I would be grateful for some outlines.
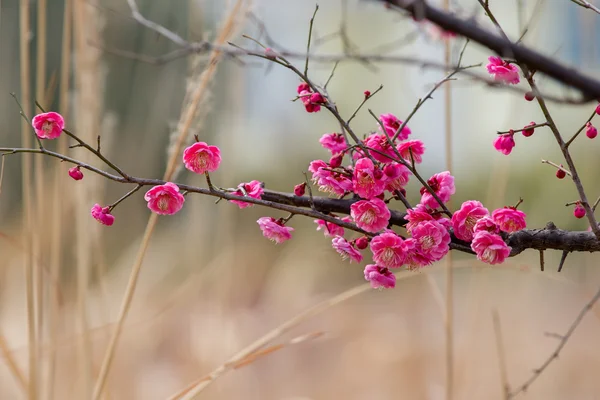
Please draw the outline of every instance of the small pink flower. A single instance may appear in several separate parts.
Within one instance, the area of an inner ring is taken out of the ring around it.
[[[445,171],[434,175],[426,182],[437,195],[442,202],[446,203],[455,192],[454,177],[447,171]],[[433,209],[434,209],[440,206],[438,202],[424,186],[420,190],[421,196],[421,203]]]
[[[405,166],[401,164],[397,163],[391,163],[384,166],[383,171],[383,179],[385,183],[385,190],[392,192],[403,189],[408,183],[411,173],[409,169]]]
[[[299,96],[303,103],[307,112],[311,113],[320,111],[321,107],[320,104],[325,103],[325,100],[320,93],[315,92],[313,93],[308,85],[305,86],[301,84],[298,88]],[[299,90],[302,88],[303,90]]]
[[[348,144],[347,144],[344,136],[340,133],[327,133],[322,136],[319,141],[324,148],[330,151],[332,155],[338,154],[344,151],[348,148]]]
[[[486,231],[495,234],[499,234],[500,230],[498,226],[490,216],[485,216],[477,221],[474,228],[474,233],[476,233],[480,231]]]
[[[486,66],[489,73],[494,76],[495,81],[501,81],[510,84],[518,84],[520,80],[519,75],[518,69],[516,66],[509,63],[503,60],[499,57],[492,56],[488,58],[489,63]]]
[[[525,222],[526,215],[525,213],[513,207],[506,207],[494,210],[492,213],[492,218],[494,221],[502,231],[510,233],[524,229],[526,226],[526,220]]]
[[[417,241],[413,238],[409,238],[405,240],[405,244],[409,250],[406,255],[406,261],[405,259],[407,269],[412,270],[418,269],[430,265],[433,261],[430,255],[422,252],[420,247]]]
[[[242,183],[238,185],[238,190],[233,193],[238,196],[247,196],[256,199],[260,199],[264,192],[263,185],[260,181],[254,180],[247,183]],[[246,202],[237,200],[230,200],[230,202],[236,204],[241,209],[252,206],[254,204]]]
[[[431,259],[431,261],[437,261],[442,259],[448,252],[451,238],[445,227],[434,221],[426,221],[415,226],[411,233],[417,245],[418,253]]]
[[[380,114],[380,120],[388,135],[393,138],[397,131],[403,123],[403,121],[399,120],[395,115],[387,113],[389,114]],[[411,133],[411,131],[406,125],[402,130],[398,136],[398,140],[406,140]]]
[[[409,250],[405,244],[403,239],[392,231],[387,231],[375,237],[371,240],[370,247],[373,257],[374,262],[381,266],[389,268],[399,268],[405,263],[406,255]]]
[[[261,230],[262,230],[263,236],[279,244],[290,239],[291,239],[291,232],[295,230],[290,227],[285,226],[281,220],[276,220],[271,217],[260,217],[257,221]]]
[[[376,289],[379,288],[395,288],[396,279],[395,275],[390,272],[388,268],[382,267],[374,264],[370,264],[365,267],[364,272],[365,279],[370,282],[372,288]]]
[[[343,195],[347,192],[351,191],[353,187],[352,181],[343,172],[332,172],[328,164],[321,160],[315,160],[310,163],[308,170],[313,174],[312,181],[319,185],[319,190],[339,195]]]
[[[183,161],[187,169],[198,174],[203,174],[206,172],[213,172],[217,170],[221,161],[220,149],[216,146],[208,145],[204,142],[197,142],[186,148],[183,153]]]
[[[317,231],[323,229],[324,236],[329,237],[344,236],[344,228],[336,224],[319,219],[313,221],[317,224]]]
[[[407,209],[407,214],[405,218],[408,222],[405,228],[410,234],[414,228],[420,223],[426,221],[433,221],[434,219],[428,207],[422,204],[417,204],[413,209]]]
[[[113,225],[115,218],[110,212],[110,207],[102,207],[98,204],[95,204],[91,210],[91,214],[93,218],[104,225],[109,226]]]
[[[365,199],[370,199],[383,193],[385,186],[385,182],[382,178],[383,174],[379,167],[376,167],[369,158],[362,158],[357,161],[354,168],[353,179],[353,191],[359,196]]]
[[[307,82],[303,82],[299,84],[297,88],[297,93],[299,94],[305,91],[310,91],[310,87]]]
[[[370,155],[376,160],[383,163],[388,163],[392,161],[397,158],[394,148],[390,143],[387,138],[384,134],[372,134],[365,139],[364,143],[368,148],[373,150],[369,151]]]
[[[591,139],[595,138],[597,136],[598,132],[596,128],[590,123],[592,122],[587,122],[586,125],[586,136]]]
[[[573,212],[574,216],[579,219],[583,218],[586,214],[586,212],[583,206],[582,206],[580,202],[577,202]]]
[[[388,224],[391,214],[391,213],[384,201],[377,198],[374,198],[370,200],[363,200],[356,202],[351,205],[351,215],[358,227],[368,232],[375,233],[385,228]]]
[[[64,128],[64,120],[62,116],[58,113],[54,112],[49,112],[36,115],[32,120],[32,125],[34,129],[37,136],[41,139],[54,139],[58,138],[61,134]]]
[[[515,146],[515,142],[513,137],[514,133],[511,131],[510,133],[497,136],[493,143],[495,149],[505,155],[509,155]]]
[[[459,239],[466,241],[471,241],[472,239],[475,226],[478,220],[490,214],[489,212],[479,201],[471,200],[463,203],[460,209],[453,214],[452,219],[452,224],[455,236]]]
[[[479,231],[474,236],[471,246],[472,249],[476,254],[479,260],[492,265],[502,263],[510,255],[511,249],[503,240],[499,235],[493,234],[486,231]]]
[[[332,239],[332,247],[341,255],[343,260],[349,258],[351,263],[353,261],[359,263],[363,260],[363,256],[358,250],[354,248],[352,244],[342,237],[338,236]]]
[[[80,166],[77,166],[70,168],[68,171],[69,176],[73,179],[75,180],[79,180],[83,179],[84,176],[80,169]]]
[[[413,159],[416,165],[417,164],[422,162],[422,156],[425,150],[425,147],[422,141],[418,140],[411,140],[399,144],[397,149],[400,154],[408,163],[412,163]],[[410,158],[412,154],[412,159]]]
[[[179,188],[175,183],[168,182],[163,185],[154,186],[145,194],[144,199],[148,202],[147,205],[150,210],[160,215],[172,215],[181,210],[185,201],[185,197],[179,192]]]
[[[302,196],[305,194],[306,184],[307,183],[300,183],[302,184],[295,185],[294,188],[294,194],[297,196]]]

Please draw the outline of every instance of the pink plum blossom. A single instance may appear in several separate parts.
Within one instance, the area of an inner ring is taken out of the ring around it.
[[[353,191],[359,196],[365,199],[370,199],[383,193],[385,185],[385,181],[382,179],[383,175],[382,171],[368,158],[362,158],[357,161],[354,168],[353,179]]]
[[[58,138],[61,134],[64,128],[64,120],[61,114],[54,112],[45,112],[37,115],[33,117],[32,121],[32,125],[38,138],[43,139],[54,139]]]
[[[397,131],[403,123],[403,121],[399,120],[395,115],[387,113],[389,114],[380,114],[380,120],[387,133],[390,138],[394,137]],[[411,131],[406,125],[402,130],[398,136],[398,140],[406,140],[411,133]]]
[[[455,236],[459,239],[466,241],[472,241],[474,229],[478,220],[490,214],[489,212],[479,201],[471,200],[463,203],[460,209],[453,214],[452,219],[452,224]]]
[[[348,258],[350,259],[350,262],[354,261],[358,263],[362,262],[363,256],[358,250],[354,248],[352,244],[342,237],[338,236],[332,239],[332,245],[335,250],[341,255],[344,260]]]
[[[408,232],[411,233],[415,226],[424,221],[433,221],[434,217],[432,216],[430,211],[427,206],[419,203],[411,209],[407,209],[407,214],[405,218],[408,222],[405,227]]]
[[[383,179],[385,183],[385,190],[392,192],[403,189],[408,183],[411,173],[409,169],[405,166],[396,162],[385,165],[383,169]]]
[[[344,228],[340,226],[330,222],[319,219],[313,221],[317,224],[317,231],[322,229],[325,236],[333,237],[340,236],[344,236]]]
[[[474,233],[481,231],[486,231],[495,234],[499,234],[500,230],[498,226],[491,217],[490,215],[483,217],[478,220],[477,221],[474,228]]]
[[[342,195],[352,190],[353,186],[352,181],[344,173],[338,172],[333,172],[329,170],[330,166],[325,162],[321,160],[315,160],[310,163],[308,170],[313,174],[312,179],[319,187],[319,190],[326,192]]]
[[[413,238],[416,242],[418,253],[423,256],[431,259],[431,261],[437,261],[442,259],[448,252],[451,238],[446,228],[435,221],[426,221],[415,226],[411,233]]]
[[[332,155],[338,154],[344,151],[348,148],[348,144],[346,142],[344,135],[340,133],[327,133],[322,136],[319,141],[324,148],[330,151]]]
[[[403,239],[392,231],[387,231],[375,237],[371,240],[370,247],[373,257],[374,262],[381,266],[389,268],[400,268],[405,262],[406,254],[409,250],[405,244]]]
[[[518,231],[524,229],[526,226],[526,214],[523,212],[513,207],[505,207],[503,208],[494,210],[492,213],[492,218],[499,228],[501,230],[508,233]]]
[[[370,155],[376,160],[383,163],[388,163],[397,158],[394,147],[390,143],[387,137],[383,134],[372,134],[365,139],[364,143],[368,148],[373,149],[369,151]]]
[[[83,179],[84,176],[80,169],[80,166],[77,166],[70,168],[68,171],[69,176],[73,179],[75,180],[79,180]]]
[[[374,264],[370,264],[365,267],[364,272],[365,279],[370,282],[372,288],[376,289],[379,288],[395,288],[396,279],[395,275],[388,269]]]
[[[495,149],[505,155],[509,155],[516,144],[514,140],[514,134],[511,130],[511,132],[507,134],[498,135],[493,143]]]
[[[290,239],[291,239],[291,232],[295,230],[290,227],[285,226],[281,220],[276,220],[271,217],[260,217],[257,221],[261,230],[262,230],[263,236],[279,244]]]
[[[160,215],[172,215],[181,210],[185,201],[185,197],[179,192],[179,188],[175,183],[168,182],[163,185],[158,185],[148,190],[144,197],[147,202],[147,205],[150,210]]]
[[[110,212],[110,207],[102,207],[98,204],[96,204],[91,208],[91,213],[92,217],[102,224],[108,226],[113,225],[115,218]]]
[[[502,263],[510,254],[512,248],[506,245],[506,244],[500,236],[486,231],[479,231],[474,236],[471,246],[472,250],[475,252],[479,260],[492,265]]]
[[[400,154],[408,163],[412,163],[413,159],[416,165],[417,164],[422,162],[422,156],[425,151],[425,147],[422,141],[418,140],[412,140],[410,141],[406,141],[398,145],[397,149]],[[410,158],[412,153],[412,159]]]
[[[260,199],[264,191],[262,182],[255,180],[247,183],[242,183],[238,185],[238,189],[233,194],[240,196],[247,196],[256,199]],[[241,209],[252,206],[254,204],[246,202],[237,200],[230,200],[230,202],[236,204]]]
[[[213,172],[217,170],[221,161],[220,149],[216,146],[209,145],[204,142],[197,142],[186,148],[183,153],[183,161],[186,168],[191,171],[199,174],[203,174],[206,172]]]
[[[434,175],[426,182],[437,195],[442,202],[446,203],[455,192],[454,177],[447,171],[445,171]],[[422,204],[434,209],[440,206],[436,199],[432,195],[424,186],[420,190],[421,196],[421,204]]]
[[[385,228],[388,224],[391,214],[391,213],[384,201],[377,198],[374,198],[370,200],[363,200],[356,202],[351,205],[351,215],[358,227],[368,232],[375,233]]]
[[[520,80],[519,75],[518,68],[514,65],[508,62],[503,60],[499,57],[492,56],[488,58],[489,62],[486,67],[489,73],[493,76],[496,81],[504,82],[510,84],[518,84]]]

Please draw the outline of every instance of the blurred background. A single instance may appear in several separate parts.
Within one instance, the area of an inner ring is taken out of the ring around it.
[[[257,178],[272,190],[293,191],[311,160],[329,157],[317,139],[340,128],[326,111],[309,115],[294,99],[299,81],[290,71],[255,58],[223,58],[212,75],[206,73],[208,55],[182,57],[157,65],[131,56],[158,57],[177,49],[176,45],[133,20],[126,0],[0,0],[0,147],[32,146],[31,132],[23,128],[13,91],[28,115],[35,115],[34,100],[65,115],[66,127],[91,143],[101,134],[103,152],[131,176],[161,178],[194,91],[202,93],[189,134],[221,147],[223,162],[212,181],[227,188]],[[446,398],[446,263],[451,262],[454,279],[454,399],[502,399],[503,393],[492,311],[498,311],[508,380],[512,389],[526,380],[559,343],[546,332],[563,334],[599,285],[597,255],[570,254],[560,275],[556,271],[561,253],[545,252],[546,270],[540,273],[538,252],[530,251],[492,268],[463,253],[418,272],[400,272],[395,290],[366,290],[298,324],[273,342],[283,344],[300,335],[323,332],[320,337],[287,346],[223,376],[198,396],[209,399],[439,399]],[[218,367],[244,347],[315,304],[364,283],[362,266],[341,260],[309,218],[293,218],[294,239],[279,246],[263,238],[255,221],[262,216],[284,216],[274,210],[255,207],[244,209],[203,196],[190,196],[179,215],[161,218],[148,246],[134,298],[106,384],[106,399],[166,399]],[[35,318],[38,391],[41,399],[88,399],[91,395],[150,213],[140,191],[115,209],[115,226],[103,227],[89,216],[94,203],[111,204],[131,188],[86,173],[79,183],[67,178],[68,166],[54,159],[13,155],[4,158],[0,204],[0,399],[27,399],[24,385],[28,380],[28,314]],[[495,131],[519,128],[543,118],[535,102],[526,102],[520,93],[490,88],[463,76],[452,84],[452,143],[445,143],[445,103],[442,89],[411,120],[412,137],[424,141],[427,150],[419,171],[426,177],[446,169],[446,146],[450,146],[457,185],[453,206],[478,198],[490,209],[516,204],[521,196],[529,227],[542,227],[550,220],[563,229],[587,230],[585,220],[576,220],[566,202],[577,200],[573,183],[555,178],[555,170],[539,160],[563,161],[549,131],[541,128],[530,139],[515,135],[517,146],[508,158],[493,149]],[[262,38],[261,23],[278,46],[303,53],[315,1],[254,0],[232,15],[234,1],[197,0],[137,1],[141,14],[190,41],[215,40],[227,19],[233,28],[228,40],[252,50],[257,46],[240,35]],[[358,52],[405,55],[443,63],[445,46],[434,29],[372,1],[321,0],[314,25],[315,52],[338,55],[344,48],[337,33],[342,22]],[[531,21],[524,43],[594,75],[599,74],[598,15],[564,0],[528,1],[490,1],[492,8],[512,39]],[[366,104],[377,114],[392,113],[403,119],[445,72],[411,65],[341,62],[327,88],[343,116],[350,116],[368,89],[385,88]],[[597,398],[600,349],[595,346],[600,328],[600,312],[594,309],[578,328],[560,356],[523,396],[530,399]],[[599,196],[597,143],[581,137],[571,149],[590,198]],[[596,105],[572,106],[550,103],[553,116],[567,138],[584,123]],[[489,51],[469,43],[463,64],[485,63],[474,71],[484,74]],[[461,16],[475,15],[489,27],[475,0],[464,0],[450,4]],[[78,159],[101,165],[80,148],[70,149],[66,136],[49,145]],[[353,122],[355,131],[365,133],[377,126],[365,107]],[[324,84],[334,64],[310,63],[309,76]],[[537,77],[542,89],[561,96],[569,92],[544,77]],[[181,171],[174,181],[204,186],[203,178]],[[33,283],[36,313],[27,312],[27,282]],[[409,186],[408,200],[418,202],[418,187]],[[455,61],[464,40],[451,40]]]

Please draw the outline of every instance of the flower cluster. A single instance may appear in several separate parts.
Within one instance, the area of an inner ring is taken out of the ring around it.
[[[313,182],[319,190],[340,199],[347,197],[349,216],[340,217],[330,212],[315,220],[318,230],[331,239],[333,249],[350,262],[362,263],[367,250],[373,261],[364,268],[364,276],[373,288],[393,288],[396,280],[393,270],[404,267],[411,270],[428,266],[442,259],[450,250],[452,239],[468,243],[479,260],[489,264],[500,264],[510,255],[511,249],[504,240],[505,235],[526,228],[525,214],[514,207],[506,207],[489,212],[478,200],[465,201],[457,212],[451,213],[446,206],[456,191],[454,178],[448,170],[437,173],[426,180],[417,175],[416,165],[422,162],[425,149],[424,143],[416,139],[409,140],[412,130],[392,113],[378,116],[379,130],[370,132],[363,140],[351,145],[346,132],[324,134],[318,142],[329,152],[329,160],[313,160],[308,167]],[[210,189],[242,209],[249,207],[256,203],[263,204],[264,184],[257,180],[241,183],[234,189],[215,189],[208,174],[221,167],[221,150],[216,146],[197,141],[183,151],[182,163],[188,171],[205,176]],[[148,208],[158,215],[174,215],[183,208],[187,193],[195,189],[170,182],[164,182],[149,189],[144,196]],[[291,239],[294,228],[286,225],[294,213],[286,218],[263,217],[256,220],[263,236],[279,244]],[[38,115],[31,122],[39,139],[57,139],[64,130],[64,121],[60,114],[50,112]],[[315,87],[303,82],[296,90],[308,113],[318,112],[326,100]],[[518,83],[519,77],[515,66],[491,56],[488,69],[497,79],[509,83]],[[96,203],[91,210],[92,217],[109,227],[116,219],[111,213],[119,203],[145,184],[140,185],[113,204],[103,207]],[[497,136],[494,146],[505,154],[509,154],[515,146],[513,131]],[[422,184],[418,193],[419,203],[412,207],[407,199],[407,186],[414,173]],[[408,209],[404,218],[390,207],[391,200],[401,200]],[[75,181],[84,178],[80,167],[89,168],[84,163],[69,169],[68,173]],[[294,196],[305,196],[307,182],[294,186]],[[526,138],[532,135],[536,124],[532,122],[521,130]],[[588,124],[587,137],[595,136],[595,129]],[[398,232],[390,228],[404,225],[405,232]],[[351,231],[361,232],[358,237],[350,238]],[[364,92],[365,100],[372,96],[368,90]],[[581,213],[578,206],[575,211],[578,217]],[[267,52],[266,57],[279,57]]]

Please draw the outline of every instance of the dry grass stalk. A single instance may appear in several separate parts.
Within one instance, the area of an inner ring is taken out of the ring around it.
[[[146,251],[155,228],[157,220],[157,214],[152,214],[148,221],[143,238],[128,281],[115,329],[110,339],[99,373],[92,397],[95,400],[99,399],[102,394],[115,354],[116,346],[120,337],[133,297]],[[168,162],[163,179],[167,181],[171,179],[180,161],[180,154],[187,139],[199,105],[210,82],[214,76],[221,55],[221,51],[213,51],[210,56],[207,69],[200,74],[198,83],[189,103],[185,105],[180,122],[181,129]],[[242,7],[243,0],[238,0],[227,16],[215,42],[219,46],[224,45],[234,33]]]
[[[50,273],[53,281],[58,282],[60,273],[62,242],[64,232],[63,228],[61,208],[57,207],[61,202],[65,180],[64,172],[60,167],[56,168],[52,196],[53,203],[57,212],[53,213],[51,224],[52,230],[52,243],[50,249]],[[73,0],[65,0],[63,15],[63,24],[59,96],[59,110],[63,117],[68,120],[69,114],[69,87],[70,79],[72,12]],[[59,310],[61,305],[52,298],[49,307],[49,337],[51,348],[48,358],[47,386],[47,399],[52,400],[54,396],[54,388],[56,376],[59,321],[61,317]],[[59,143],[59,152],[64,155],[67,151],[67,141],[62,139]]]
[[[28,399],[33,400],[37,398],[38,382],[36,344],[35,307],[33,265],[33,250],[31,242],[33,215],[31,185],[31,155],[26,155],[22,160],[22,175],[23,201],[25,212],[25,227],[23,231],[26,257],[25,258],[25,272],[28,334],[29,370],[29,382]],[[29,77],[30,67],[29,51],[30,19],[30,14],[29,0],[20,0],[20,8],[19,12],[20,18],[20,70],[21,100],[24,111],[27,115],[31,115],[31,102]],[[31,129],[28,123],[23,119],[21,123],[22,146],[31,147]]]

